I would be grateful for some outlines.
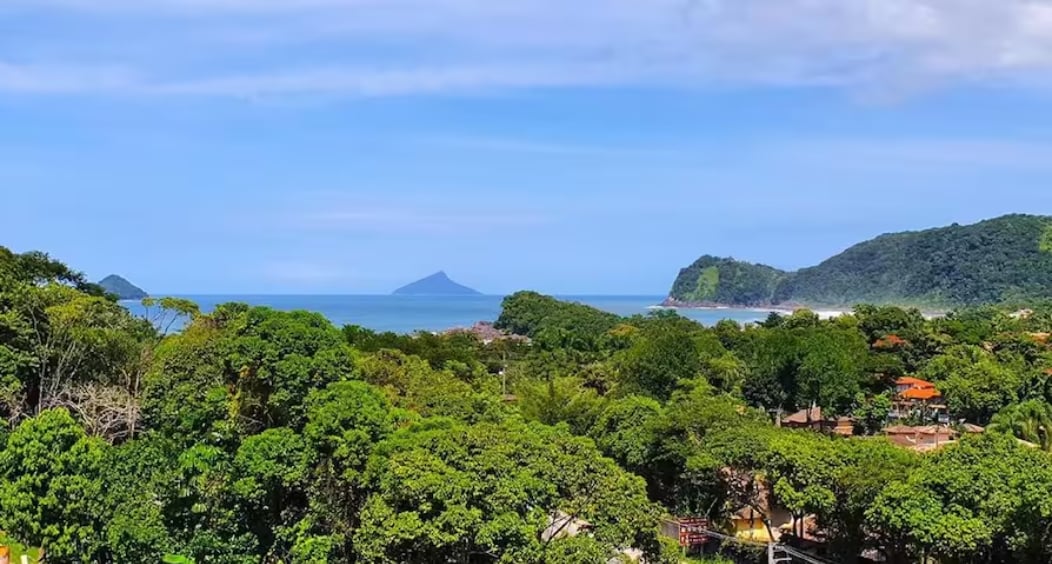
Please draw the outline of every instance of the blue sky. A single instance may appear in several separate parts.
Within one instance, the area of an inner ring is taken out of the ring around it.
[[[1011,212],[1052,214],[1052,3],[1035,0],[425,0],[3,0],[0,4],[0,183],[3,197],[0,243],[18,250],[43,249],[98,278],[115,271],[156,293],[383,293],[439,269],[490,294],[530,288],[553,293],[662,294],[680,268],[705,252],[789,267],[804,267],[877,233],[977,220]]]

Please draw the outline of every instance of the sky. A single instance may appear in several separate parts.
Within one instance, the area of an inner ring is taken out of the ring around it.
[[[857,242],[887,232],[972,222],[1010,212],[1052,214],[1052,0],[0,0],[0,244],[18,251],[41,249],[96,278],[117,272],[155,294],[383,293],[438,270],[489,294],[531,289],[557,294],[665,294],[679,269],[706,253],[793,269],[814,264]]]

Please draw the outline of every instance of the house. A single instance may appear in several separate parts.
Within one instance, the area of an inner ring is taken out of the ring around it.
[[[729,521],[732,534],[737,538],[744,541],[764,543],[780,541],[783,531],[791,531],[796,530],[799,524],[790,511],[776,503],[772,503],[770,488],[765,484],[760,485],[756,507],[750,506],[743,507],[731,514]]]
[[[497,328],[490,322],[481,321],[469,328],[456,328],[445,331],[444,334],[448,335],[461,334],[470,334],[483,343],[487,345],[496,341],[507,341],[525,343],[529,343],[529,338],[524,336],[507,333]]]
[[[797,429],[810,429],[843,436],[852,436],[854,432],[854,421],[851,417],[824,418],[820,406],[799,411],[780,420],[780,424],[785,427]]]
[[[937,392],[935,385],[933,383],[917,378],[910,376],[905,376],[896,380],[896,393],[900,395],[913,390],[928,390]]]
[[[910,376],[905,376],[896,380],[896,394],[893,404],[893,411],[889,414],[892,419],[899,419],[912,417],[920,419],[937,420],[941,423],[948,423],[948,418],[945,405],[941,404],[942,394],[933,383]]]
[[[915,451],[924,452],[940,448],[956,441],[958,435],[956,431],[946,426],[937,425],[919,426],[910,426],[896,425],[884,429],[884,433],[891,442]]]

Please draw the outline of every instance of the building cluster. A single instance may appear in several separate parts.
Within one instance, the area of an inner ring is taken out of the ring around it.
[[[896,444],[921,451],[937,448],[955,440],[961,431],[950,427],[946,405],[942,401],[942,394],[933,383],[910,376],[904,376],[895,381],[896,388],[891,411],[888,415],[889,425],[881,432]],[[856,420],[848,416],[825,416],[820,407],[810,407],[780,419],[779,424],[787,428],[808,429],[846,437],[855,434]],[[982,427],[964,424],[965,432],[982,432]],[[924,424],[916,426],[905,425],[906,420]]]

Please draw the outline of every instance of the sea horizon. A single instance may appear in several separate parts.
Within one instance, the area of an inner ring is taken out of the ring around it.
[[[301,310],[320,313],[337,326],[357,325],[381,332],[409,333],[421,331],[434,332],[471,326],[479,322],[493,322],[500,316],[502,300],[508,295],[428,296],[413,296],[377,294],[158,294],[154,297],[175,297],[195,301],[204,313],[210,312],[219,304],[236,302],[288,311]],[[646,295],[593,294],[557,295],[558,299],[577,302],[622,316],[644,315],[661,308],[660,304],[667,296],[658,294]],[[768,310],[737,308],[715,309],[676,309],[680,315],[710,326],[723,319],[730,319],[742,323],[758,322],[767,317]],[[121,303],[135,314],[145,313],[139,300],[125,300]]]

